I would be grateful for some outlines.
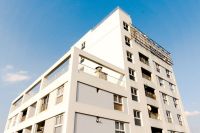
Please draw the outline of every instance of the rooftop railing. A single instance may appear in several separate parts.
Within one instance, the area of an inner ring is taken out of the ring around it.
[[[131,38],[131,39],[135,39],[135,42],[139,44],[143,47],[148,50],[153,54],[164,61],[170,65],[174,64],[173,63],[172,60],[170,56],[170,53],[157,43],[153,40],[148,37],[148,36],[143,33],[138,29],[136,27],[130,26]]]
[[[90,65],[83,64],[79,64],[79,72],[82,72],[80,71],[87,73],[100,79],[102,79],[115,84],[122,86],[126,85],[125,84],[124,79],[123,81],[124,76],[119,74],[116,77],[111,75],[110,73],[104,72],[103,70],[99,70],[104,68],[102,66],[100,69],[100,66],[95,67],[97,68],[93,67],[89,66]]]

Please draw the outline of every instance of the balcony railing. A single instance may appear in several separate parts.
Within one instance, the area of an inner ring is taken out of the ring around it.
[[[151,76],[150,76],[146,74],[142,73],[142,77],[148,80],[151,80]]]
[[[99,78],[100,79],[106,80],[106,81],[122,86],[126,85],[125,84],[124,80],[123,82],[124,75],[117,74],[121,76],[116,77],[111,75],[110,74],[103,71],[99,70],[96,69],[91,67],[84,64],[79,64],[79,72],[82,72],[80,71],[87,73],[91,75]]]
[[[95,71],[97,77],[101,79],[107,80],[107,73],[99,71]]]
[[[149,113],[149,117],[153,119],[159,119],[159,114],[158,113],[150,112]]]
[[[147,92],[146,90],[145,94],[146,96],[152,98],[152,99],[156,99],[156,95],[150,92]]]
[[[147,65],[149,65],[149,61],[141,57],[140,56],[140,61]]]

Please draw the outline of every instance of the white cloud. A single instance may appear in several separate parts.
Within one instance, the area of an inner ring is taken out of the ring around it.
[[[5,70],[10,70],[14,68],[12,65],[6,65],[5,68]]]
[[[30,75],[29,77],[28,72],[23,70],[17,71],[14,72],[14,68],[15,69],[13,65],[6,65],[3,70],[4,70],[2,74],[2,77],[1,77],[3,81],[12,83],[17,82],[24,81],[30,79]]]
[[[7,82],[16,82],[28,80],[30,77],[26,74],[28,73],[22,73],[19,71],[20,72],[12,73],[6,73],[4,79],[3,80]]]
[[[185,111],[185,113],[187,117],[194,116],[200,116],[200,111],[194,111],[188,112],[190,111]]]

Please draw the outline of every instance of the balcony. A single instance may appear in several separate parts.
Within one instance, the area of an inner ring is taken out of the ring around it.
[[[43,88],[47,86],[63,75],[68,72],[69,67],[69,63],[70,59],[69,58],[71,57],[66,58],[63,62],[62,62],[58,65],[44,77],[44,79],[42,87]]]
[[[155,89],[152,88],[146,85],[144,85],[145,93],[146,96],[155,100],[156,100]]]
[[[152,133],[163,133],[162,129],[160,128],[151,127],[151,129]]]
[[[147,65],[149,65],[149,58],[144,55],[140,53],[139,54],[139,58],[141,62]]]
[[[37,124],[37,126],[36,133],[44,133],[44,131],[45,121],[43,121]]]
[[[145,94],[148,98],[149,97],[153,99],[156,99],[156,95],[150,92],[145,92]]]
[[[25,93],[23,102],[26,102],[27,101],[38,93],[40,89],[41,83],[41,81],[40,81],[37,83],[30,89]]]
[[[124,77],[124,75],[120,73],[119,73],[116,71],[112,70],[109,68],[101,65],[92,61],[85,59],[83,60],[85,61],[82,60],[78,67],[79,74],[81,72],[83,72],[89,74],[102,80],[104,80],[121,86],[125,86]]]
[[[150,81],[151,81],[151,72],[150,72],[147,70],[143,68],[141,68],[142,73],[142,77]]]
[[[47,110],[48,106],[49,95],[45,96],[45,97],[41,99],[41,105],[40,112]]]
[[[22,96],[12,104],[10,112],[11,111],[12,112],[13,111],[19,107],[21,106],[23,98],[23,96]]]
[[[158,115],[159,117],[158,113],[149,112],[149,117],[153,119],[158,119]]]
[[[149,118],[155,119],[159,119],[159,117],[158,108],[151,105],[147,105],[149,116]]]
[[[104,67],[99,66],[97,67],[96,68],[96,72],[95,70],[96,77],[101,78],[99,79],[107,80],[107,76],[108,74],[102,71],[102,68]]]

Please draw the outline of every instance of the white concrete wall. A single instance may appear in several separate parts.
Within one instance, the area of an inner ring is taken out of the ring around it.
[[[121,34],[121,16],[122,18],[125,14],[125,13],[119,10],[115,10],[110,16],[103,21],[97,26],[93,29],[91,30],[84,36],[74,45],[81,49],[81,44],[84,42],[86,42],[86,48],[83,50],[98,57],[114,65],[123,69],[124,69],[124,63],[122,45],[122,41],[124,38]]]
[[[100,122],[101,123],[97,123],[96,120],[97,118],[95,116],[91,116],[82,114],[76,113],[75,124],[74,123],[75,127],[74,125],[75,129],[75,132],[73,133],[115,133],[115,121],[113,120],[111,120],[103,118],[99,118]],[[129,133],[128,129],[128,125],[129,124],[125,123],[124,122],[125,128],[126,133]]]
[[[77,86],[77,101],[80,102],[93,105],[96,106],[105,108],[110,109],[112,109],[113,111],[114,107],[113,94],[111,93],[106,92],[100,89],[99,90],[97,93],[97,88],[84,84],[79,82]]]
[[[73,133],[115,133],[115,122],[112,120],[111,120],[100,118],[101,123],[97,123],[96,121],[96,117],[87,115],[80,114],[76,114],[75,127],[75,132]]]
[[[52,118],[45,120],[45,122],[44,133],[54,133],[55,119],[55,117],[52,117]]]
[[[104,108],[114,110],[114,97],[113,99],[114,94],[108,92],[93,86],[82,83],[79,82],[77,85],[77,93],[76,98],[77,96],[77,102],[79,102],[92,105],[95,106]],[[122,105],[123,111],[121,112],[127,113],[127,101],[125,97],[122,97]],[[97,88],[98,89],[98,93],[97,90]]]

